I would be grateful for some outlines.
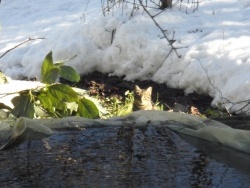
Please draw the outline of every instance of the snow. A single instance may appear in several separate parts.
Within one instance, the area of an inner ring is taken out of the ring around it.
[[[37,81],[32,82],[23,80],[9,80],[8,78],[8,84],[0,84],[0,103],[2,103],[7,106],[11,108],[14,108],[14,106],[12,102],[12,99],[20,94],[16,93],[25,89],[37,89],[41,88],[45,86],[46,85],[40,82],[35,82]]]
[[[208,94],[214,98],[212,105],[225,108],[231,112],[250,113],[250,106],[243,102],[250,100],[250,34],[250,4],[249,0],[200,0],[198,9],[192,13],[192,6],[187,3],[187,8],[178,4],[171,10],[167,10],[156,17],[156,20],[165,31],[168,37],[177,41],[173,44],[181,58],[173,51],[167,56],[170,51],[171,47],[161,33],[152,20],[141,8],[132,12],[131,4],[119,4],[103,16],[101,0],[76,0],[72,1],[66,0],[35,0],[31,1],[25,0],[2,0],[0,7],[0,21],[1,25],[0,36],[0,55],[29,38],[43,37],[47,39],[29,41],[0,58],[0,70],[12,79],[31,78],[36,77],[40,80],[40,68],[44,58],[49,51],[53,50],[53,57],[55,61],[69,59],[77,54],[77,56],[66,63],[72,66],[82,75],[95,71],[100,71],[111,75],[124,76],[128,81],[137,79],[144,80],[150,79],[158,83],[165,83],[171,87],[184,89],[186,93],[196,92]],[[157,9],[147,9],[153,14],[159,13]],[[112,30],[115,34],[112,42]]]

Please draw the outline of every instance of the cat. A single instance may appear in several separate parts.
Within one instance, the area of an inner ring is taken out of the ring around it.
[[[147,89],[141,89],[139,86],[135,85],[134,90],[134,96],[133,111],[142,110],[158,110],[156,106],[155,106],[151,100],[152,91],[152,87],[148,87]]]

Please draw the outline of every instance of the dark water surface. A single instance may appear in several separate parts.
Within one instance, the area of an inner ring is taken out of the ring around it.
[[[151,188],[164,187],[206,187],[237,188],[248,188],[250,184],[250,162],[249,160],[250,156],[223,148],[218,145],[209,143],[204,141],[198,141],[191,138],[188,141],[208,153],[216,153],[210,157],[194,147],[174,133],[165,128],[156,128],[151,125],[143,129],[135,129],[132,127],[119,127],[93,128],[84,130],[66,131],[62,131],[48,138],[42,140],[26,141],[19,145],[0,152],[0,187],[67,187],[147,187]]]

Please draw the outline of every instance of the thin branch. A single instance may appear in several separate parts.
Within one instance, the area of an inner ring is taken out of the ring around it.
[[[133,4],[139,6],[140,6],[140,4],[135,2],[134,0],[134,2],[130,2],[125,0],[123,2],[127,3],[128,4]],[[154,7],[146,5],[147,8],[155,9],[159,9],[159,5],[157,4],[156,3],[156,7]],[[151,2],[152,2],[152,1],[151,0]]]
[[[222,93],[219,89],[218,87],[214,86],[214,85],[211,80],[206,69],[205,69],[200,60],[199,58],[198,60],[200,64],[200,65],[206,74],[208,80],[210,84],[213,88],[214,89],[218,91],[220,95],[220,97],[229,103],[231,103],[231,101],[226,98],[223,97]]]
[[[173,50],[179,59],[180,57],[181,59],[181,55],[178,54],[177,49],[179,49],[173,46],[173,42],[169,39],[165,32],[161,27],[156,21],[154,18],[149,12],[144,5],[143,6],[142,0],[139,0],[139,2],[143,8],[146,13],[148,14],[155,24],[159,29],[163,35],[164,37],[168,42],[172,49],[171,48],[171,52]]]
[[[166,11],[164,10],[159,11],[157,14],[156,14],[153,16],[151,17],[155,17],[159,15],[164,12]]]
[[[121,0],[110,2],[107,0],[107,2],[106,0],[107,4],[105,7],[104,4],[105,3],[101,2],[102,4],[102,12],[104,16],[106,16],[106,12],[108,12],[109,13],[113,7],[114,8],[117,4],[121,5],[119,4],[123,4],[124,0]]]
[[[210,84],[213,88],[214,89],[218,91],[221,99],[222,99],[228,103],[233,105],[228,109],[226,109],[230,115],[229,111],[232,111],[230,110],[234,107],[232,106],[238,105],[243,103],[247,103],[245,104],[244,104],[242,108],[239,109],[234,111],[235,113],[239,112],[243,113],[241,112],[244,112],[243,110],[249,105],[250,105],[250,99],[246,100],[239,101],[237,102],[233,102],[228,99],[224,97],[223,97],[222,93],[219,89],[219,88],[214,85],[211,80],[208,74],[208,73],[204,67],[199,59],[198,60],[202,68],[206,74],[208,80]],[[245,113],[246,112],[247,112],[246,110]]]
[[[45,38],[41,38],[43,37],[39,38],[30,38],[24,41],[19,44],[8,50],[3,54],[0,56],[1,59],[4,55],[5,55],[11,51],[24,44],[30,41],[34,40],[38,40],[47,39]]]
[[[86,17],[85,14],[87,10],[90,0],[88,0],[88,3],[87,1],[85,9],[81,17],[79,18],[84,20],[82,21],[85,22],[86,21]]]

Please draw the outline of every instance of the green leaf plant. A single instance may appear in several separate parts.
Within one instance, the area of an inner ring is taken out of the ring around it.
[[[42,83],[50,84],[55,83],[59,75],[63,78],[72,82],[77,82],[80,80],[80,76],[79,75],[73,68],[69,66],[65,66],[63,62],[53,63],[52,51],[46,55],[46,56],[43,62],[41,72],[42,79]]]
[[[59,83],[55,83],[59,76],[63,78],[72,82],[77,82],[81,79],[79,75],[71,66],[65,66],[63,62],[53,63],[52,52],[51,50],[46,56],[43,62],[41,70],[42,83],[46,85],[39,89],[26,90],[19,92],[19,96],[12,99],[12,103],[14,104],[14,108],[11,111],[12,114],[17,117],[41,118],[46,117],[56,117],[58,118],[70,116],[80,116],[90,118],[99,118],[99,111],[95,104],[91,100],[87,99],[83,96],[79,96],[70,86]]]

